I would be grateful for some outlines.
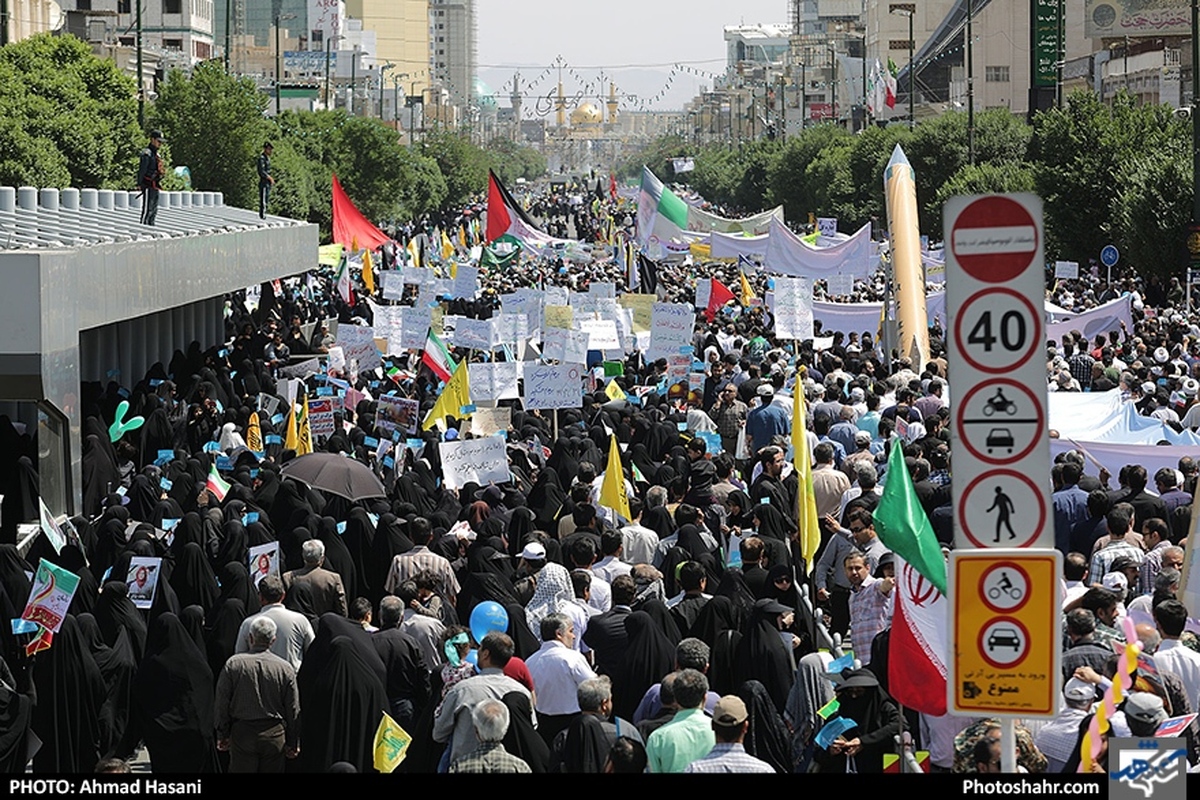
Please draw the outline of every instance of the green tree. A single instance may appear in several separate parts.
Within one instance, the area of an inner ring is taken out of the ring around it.
[[[449,132],[443,132],[424,137],[417,148],[418,154],[435,160],[444,179],[447,191],[444,201],[450,205],[459,206],[467,203],[475,196],[485,191],[487,186],[487,172],[492,163],[488,154],[465,137]]]
[[[640,181],[643,165],[648,167],[662,180],[668,182],[674,179],[674,172],[669,161],[673,158],[687,156],[696,150],[684,138],[676,134],[662,135],[651,142],[645,147],[620,162],[617,169],[617,178]]]
[[[1081,261],[1096,257],[1100,249],[1112,240],[1114,232],[1115,204],[1122,191],[1121,178],[1124,167],[1138,157],[1171,148],[1188,139],[1189,127],[1174,117],[1170,107],[1139,105],[1137,99],[1123,92],[1106,105],[1091,92],[1073,92],[1064,108],[1045,111],[1036,116],[1029,153],[1034,169],[1037,190],[1044,202],[1048,260],[1063,259]],[[1180,240],[1184,231],[1178,230],[1172,238]],[[1141,222],[1152,227],[1151,218]]]
[[[823,124],[805,129],[798,135],[787,140],[778,157],[772,164],[767,177],[770,205],[782,204],[787,218],[794,220],[806,220],[809,214],[832,213],[832,209],[826,205],[830,186],[811,180],[808,175],[808,170],[822,155],[828,146],[849,142],[852,137],[845,129],[837,125]]]
[[[1193,197],[1193,167],[1189,142],[1176,142],[1171,146],[1142,154],[1131,159],[1120,169],[1119,182],[1120,189],[1114,203],[1114,232],[1124,258],[1142,275],[1156,274],[1162,277],[1177,273],[1187,254],[1183,244],[1183,232],[1191,220]]]
[[[0,49],[0,184],[100,188],[133,188],[139,151],[145,143],[136,123],[135,83],[111,62],[94,56],[87,44],[72,36],[38,35]]]
[[[223,192],[226,204],[247,208],[257,208],[257,177],[254,160],[271,133],[271,124],[262,116],[269,101],[250,78],[236,78],[227,74],[220,62],[210,61],[196,66],[190,77],[174,69],[160,88],[158,100],[151,108],[148,117],[152,127],[161,129],[170,145],[175,162],[189,166],[194,189]]]
[[[546,159],[541,153],[532,147],[522,146],[508,139],[496,139],[487,145],[486,151],[489,161],[499,177],[506,185],[510,185],[520,178],[533,180],[545,174],[547,167]]]
[[[1025,165],[1009,163],[986,163],[973,166],[965,165],[939,188],[932,203],[927,207],[937,207],[939,219],[942,208],[947,200],[956,196],[980,194],[1028,192],[1034,191],[1035,183],[1033,172]],[[941,238],[941,228],[927,230],[930,237],[936,240]]]

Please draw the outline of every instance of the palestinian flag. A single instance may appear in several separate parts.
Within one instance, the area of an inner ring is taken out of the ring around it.
[[[427,335],[427,339],[422,356],[422,363],[428,366],[433,373],[443,382],[448,381],[456,368],[455,364],[447,348],[438,336],[430,329]]]
[[[219,502],[223,501],[230,488],[230,484],[223,480],[219,474],[214,463],[210,468],[206,483],[206,488]]]
[[[688,252],[690,244],[686,234],[688,222],[688,206],[658,179],[649,168],[644,166],[638,202],[637,223],[638,244],[653,257],[657,258],[651,245],[657,243],[660,249]]]
[[[537,253],[557,245],[579,244],[573,240],[557,239],[539,230],[493,172],[489,170],[487,221],[484,244],[490,244],[506,234],[516,240],[523,246]]]

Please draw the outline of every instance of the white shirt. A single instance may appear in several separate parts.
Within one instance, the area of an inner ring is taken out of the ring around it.
[[[245,619],[240,626],[235,647],[235,653],[249,653],[249,633],[251,622],[259,617],[267,617],[276,624],[277,632],[276,639],[268,649],[276,655],[288,662],[298,671],[305,653],[314,640],[314,633],[310,623],[305,615],[286,609],[281,602],[263,607],[259,613]]]
[[[444,624],[437,618],[418,614],[410,608],[405,608],[403,614],[403,620],[398,627],[404,633],[413,638],[422,654],[427,668],[433,671],[438,669],[445,660],[444,654],[441,650],[442,644],[441,640],[445,630]]]
[[[599,575],[593,574],[590,586],[590,598],[587,604],[601,612],[606,612],[610,610],[612,605],[612,594],[611,585]]]
[[[617,577],[621,575],[629,575],[632,571],[632,566],[621,561],[614,556],[606,556],[592,565],[591,570],[594,574],[610,584]]]
[[[621,529],[623,542],[622,557],[623,562],[631,565],[652,563],[659,539],[655,532],[639,524],[632,524]]]
[[[577,690],[579,683],[597,677],[583,655],[556,640],[544,642],[536,653],[531,655],[525,662],[534,683],[535,690],[536,708],[539,713],[549,715],[559,715],[574,714],[580,711],[577,696]]]
[[[1200,708],[1200,654],[1181,645],[1178,639],[1168,639],[1164,638],[1154,656],[1154,660],[1159,669],[1177,675],[1188,693],[1193,709]]]
[[[573,598],[571,602],[563,604],[560,611],[571,619],[576,633],[573,649],[582,653],[589,653],[590,649],[583,640],[587,629],[588,622],[591,617],[603,613],[589,605],[581,598]]]

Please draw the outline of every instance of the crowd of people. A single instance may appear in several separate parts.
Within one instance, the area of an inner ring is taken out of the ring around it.
[[[506,439],[511,481],[449,489],[442,477],[439,443],[472,436],[465,420],[409,434],[382,460],[378,397],[388,392],[417,401],[423,417],[438,398],[440,383],[416,351],[385,357],[379,369],[330,371],[322,358],[337,342],[328,325],[370,324],[371,293],[359,281],[352,305],[336,290],[333,270],[319,271],[227,298],[227,339],[174,353],[135,382],[83,385],[83,505],[61,550],[39,536],[26,553],[0,544],[0,602],[15,620],[30,597],[30,575],[42,558],[80,577],[68,614],[49,649],[26,656],[30,633],[0,630],[0,762],[9,773],[26,770],[29,734],[36,734],[35,773],[119,771],[145,747],[153,773],[375,770],[375,734],[385,712],[412,738],[398,771],[418,772],[881,772],[887,755],[926,751],[934,771],[989,772],[998,766],[999,720],[902,711],[889,693],[888,637],[895,606],[894,558],[873,527],[892,449],[901,448],[912,485],[940,543],[953,547],[948,379],[940,321],[932,320],[929,362],[884,357],[877,332],[835,333],[828,344],[779,342],[764,305],[732,303],[711,318],[698,308],[692,352],[704,384],[680,395],[667,386],[667,364],[628,351],[615,380],[626,399],[614,400],[594,378],[575,409],[527,411],[514,399]],[[1157,669],[1139,671],[1124,706],[1110,719],[1113,735],[1150,736],[1161,721],[1200,710],[1200,651],[1177,592],[1197,475],[1194,461],[1149,477],[1140,465],[1097,476],[1081,453],[1067,451],[1052,467],[1055,541],[1065,555],[1062,713],[1017,725],[1020,767],[1031,772],[1077,771],[1096,701],[1115,678],[1122,617],[1136,614],[1138,636]],[[1047,381],[1069,391],[1119,391],[1141,412],[1180,428],[1196,418],[1200,331],[1187,311],[1153,306],[1134,278],[1111,289],[1136,294],[1135,327],[1092,342],[1071,336],[1047,351]],[[627,290],[629,267],[603,246],[635,217],[628,202],[590,196],[582,206],[543,201],[544,211],[593,236],[595,258],[579,264],[550,254],[482,274],[477,298],[441,301],[446,313],[486,319],[499,311],[499,296],[521,287],[611,282]],[[302,380],[300,396],[337,398],[333,434],[314,436],[315,449],[362,461],[382,479],[387,496],[350,499],[311,488],[280,473],[298,455],[285,443],[286,378]],[[797,510],[801,488],[791,453],[794,392],[803,392],[821,545],[810,565],[800,552]],[[737,268],[689,261],[653,265],[638,291],[690,304],[696,277],[732,278]],[[150,608],[135,607],[125,578],[134,557],[161,557],[161,576]],[[612,436],[619,443],[629,516],[601,503]],[[16,518],[28,519],[38,475],[27,457],[13,475]],[[250,549],[277,542],[280,568],[254,580]],[[108,428],[123,401],[146,423],[113,442]],[[1102,302],[1105,293],[1077,287],[1054,298],[1076,310]],[[404,232],[437,241],[473,212]],[[853,726],[829,740],[821,736],[833,701]],[[2,419],[0,433],[15,452],[31,453],[31,438]],[[879,299],[883,281],[858,282],[853,299]],[[209,479],[219,456],[230,488],[219,498]],[[504,621],[503,629],[475,624],[481,607]],[[1195,724],[1187,728],[1189,762],[1200,761]],[[263,445],[256,452],[245,441],[254,414]],[[768,278],[752,274],[749,281],[761,297]],[[288,372],[316,356],[318,370]],[[1064,369],[1077,385],[1057,385]]]

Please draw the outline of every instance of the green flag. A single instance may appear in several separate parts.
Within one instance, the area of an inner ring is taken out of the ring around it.
[[[891,550],[911,565],[943,594],[947,594],[947,576],[944,558],[929,521],[918,499],[906,466],[900,439],[895,439],[892,445],[888,465],[886,486],[873,515],[875,530],[880,540]]]

